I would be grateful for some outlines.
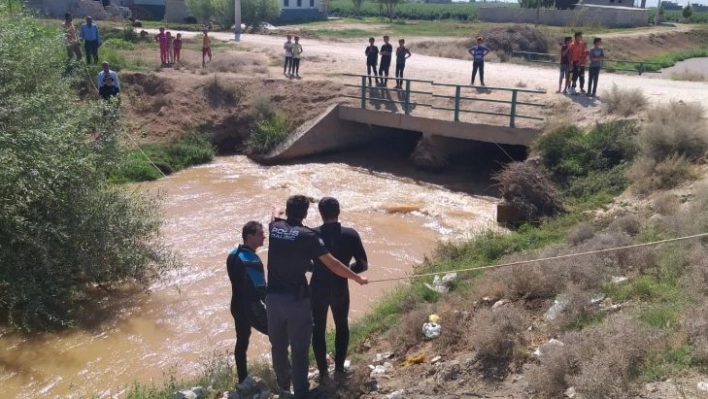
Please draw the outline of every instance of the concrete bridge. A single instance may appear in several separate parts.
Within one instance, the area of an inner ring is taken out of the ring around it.
[[[371,96],[376,91],[390,91],[386,88],[374,88],[366,85],[367,75],[352,75],[361,78],[361,85],[350,85],[361,89],[360,96],[344,95],[358,99],[359,107],[345,103],[332,106],[317,118],[303,125],[283,143],[266,155],[257,157],[259,162],[278,163],[294,159],[343,149],[379,139],[388,134],[405,132],[419,136],[418,146],[411,157],[415,160],[415,152],[424,152],[422,166],[434,166],[426,163],[444,163],[446,158],[470,151],[470,144],[483,142],[500,145],[528,147],[541,132],[538,127],[516,127],[515,118],[543,120],[539,117],[518,114],[516,106],[543,107],[542,103],[524,102],[517,98],[518,93],[544,93],[543,91],[512,88],[482,88],[485,90],[512,94],[509,100],[462,96],[462,89],[481,89],[473,86],[438,84],[428,81],[406,79],[404,90],[394,90],[399,99]],[[508,119],[504,125],[459,120],[462,113],[484,114]],[[411,89],[412,82],[454,89],[454,95],[437,94],[425,91]],[[509,113],[504,113],[483,108],[478,105],[474,108],[465,108],[461,105],[464,100],[478,104],[491,103],[498,107],[500,103],[509,106]],[[395,108],[390,112],[370,109],[370,105],[383,103],[402,105],[401,111]],[[439,111],[431,113],[411,112],[422,107]],[[453,114],[452,120],[441,119],[442,113]],[[433,99],[428,102],[422,102],[423,95]],[[449,102],[454,103],[453,107],[445,106]],[[415,99],[410,95],[419,95]]]

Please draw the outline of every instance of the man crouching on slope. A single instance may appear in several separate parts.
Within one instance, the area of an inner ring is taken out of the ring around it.
[[[305,399],[310,391],[307,377],[309,365],[309,350],[312,334],[313,322],[310,304],[310,292],[305,274],[310,269],[312,261],[318,260],[338,276],[353,280],[362,285],[368,283],[367,279],[356,274],[331,255],[327,250],[322,239],[312,230],[302,225],[302,221],[306,218],[309,206],[308,197],[297,195],[288,198],[286,205],[286,220],[274,219],[270,226],[270,239],[268,253],[268,278],[266,304],[267,308],[269,339],[271,344],[272,360],[281,399],[292,397],[290,386],[294,387],[294,398]],[[288,357],[288,345],[292,352],[292,370]]]

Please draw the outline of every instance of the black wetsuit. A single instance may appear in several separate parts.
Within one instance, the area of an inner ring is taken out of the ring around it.
[[[263,334],[268,335],[267,326],[267,316],[264,304],[266,288],[263,263],[255,252],[246,246],[241,245],[230,253],[227,259],[227,270],[232,286],[232,296],[230,308],[235,324],[237,339],[234,354],[240,384],[247,376],[247,352],[252,327]]]
[[[336,275],[320,262],[316,260],[310,284],[312,296],[312,312],[314,321],[313,338],[312,344],[314,353],[321,375],[328,372],[326,357],[327,352],[325,338],[328,308],[332,308],[336,331],[335,342],[335,370],[344,372],[344,364],[347,354],[349,335],[348,317],[350,301],[348,283],[347,279]],[[354,229],[342,227],[340,223],[327,223],[313,230],[319,233],[328,251],[337,259],[346,266],[353,258],[356,262],[349,268],[356,273],[361,273],[368,269],[367,257],[360,236]]]

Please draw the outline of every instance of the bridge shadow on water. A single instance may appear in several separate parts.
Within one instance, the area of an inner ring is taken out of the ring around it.
[[[422,137],[421,133],[395,129],[382,129],[373,141],[343,150],[335,151],[294,161],[299,164],[314,163],[341,163],[367,170],[373,173],[387,173],[400,178],[410,179],[418,183],[439,185],[449,190],[468,194],[498,197],[498,189],[491,177],[507,163],[526,160],[527,150],[524,146],[506,145],[443,137],[439,138],[446,147],[455,149],[456,155],[448,155],[449,166],[438,170],[424,169],[416,166],[411,159],[411,155]]]

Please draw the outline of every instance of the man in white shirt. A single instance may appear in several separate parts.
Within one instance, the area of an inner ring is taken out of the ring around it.
[[[111,77],[113,81],[113,85],[120,89],[120,82],[116,72],[110,69],[110,64],[105,60],[102,64],[102,71],[98,75],[96,79],[96,88],[99,89],[104,85],[104,81],[107,76]]]
[[[287,40],[284,44],[283,49],[284,47],[285,54],[284,75],[292,74],[292,60],[293,56],[292,49],[292,35],[287,35]]]

